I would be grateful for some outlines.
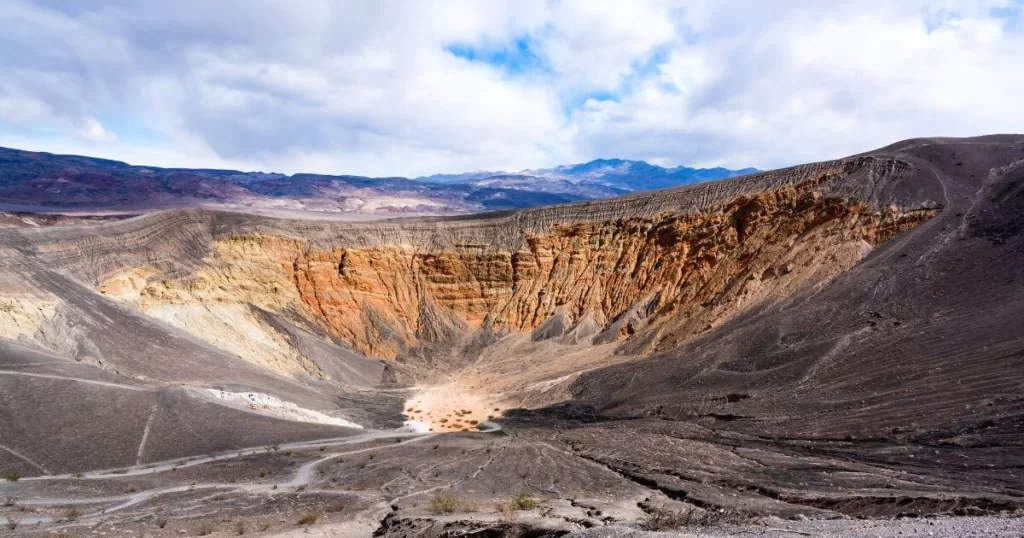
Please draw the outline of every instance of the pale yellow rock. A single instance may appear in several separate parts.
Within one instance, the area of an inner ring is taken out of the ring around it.
[[[119,272],[99,285],[98,291],[108,297],[132,303],[138,302],[141,293],[147,285],[148,278],[159,273],[156,269],[149,267],[138,267]]]
[[[55,298],[45,298],[33,295],[10,295],[5,297],[0,297],[0,337],[15,340],[32,338],[44,323],[56,314],[60,302]]]
[[[287,340],[274,329],[256,318],[247,306],[224,304],[205,305],[201,304],[188,305],[178,304],[155,306],[150,303],[143,309],[148,315],[191,333],[218,348],[232,353],[245,360],[279,373],[291,375],[303,372],[318,376],[323,375],[313,363],[302,357],[290,346]]]

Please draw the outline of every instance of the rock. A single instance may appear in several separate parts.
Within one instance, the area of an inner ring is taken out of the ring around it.
[[[447,345],[488,324],[493,330],[532,331],[535,341],[558,337],[570,331],[574,320],[588,320],[600,329],[594,344],[631,340],[628,354],[645,354],[670,349],[764,301],[775,301],[843,272],[867,254],[864,245],[878,244],[935,213],[876,212],[868,205],[819,195],[819,191],[844,178],[840,164],[809,168],[762,192],[728,196],[698,208],[664,199],[661,212],[636,214],[627,207],[608,212],[590,210],[549,217],[550,210],[528,211],[506,222],[440,223],[429,229],[416,225],[356,224],[332,231],[325,236],[262,225],[220,223],[219,215],[200,215],[216,233],[202,247],[211,253],[197,269],[165,273],[148,266],[126,267],[101,281],[100,292],[116,297],[245,359],[287,374],[323,375],[282,333],[253,313],[250,306],[289,317],[301,314],[311,326],[323,326],[354,349],[369,356],[391,359],[426,345]],[[780,277],[748,280],[752,273],[770,274],[770,267],[779,267]],[[803,249],[789,249],[787,241],[803,238]]]

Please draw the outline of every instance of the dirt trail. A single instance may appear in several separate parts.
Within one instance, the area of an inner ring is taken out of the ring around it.
[[[121,501],[120,503],[84,514],[81,519],[105,515],[145,502],[157,495],[201,489],[226,488],[235,491],[252,491],[269,492],[282,487],[299,487],[309,484],[314,471],[318,465],[342,456],[386,449],[432,438],[433,434],[421,435],[402,430],[372,432],[341,439],[330,439],[281,445],[284,450],[336,447],[383,439],[403,439],[399,443],[383,446],[375,446],[356,450],[333,452],[301,466],[290,480],[267,484],[249,485],[226,482],[216,482],[149,489],[122,496],[104,496],[87,498],[75,497],[41,497],[19,500],[19,503],[36,507],[45,506],[80,505]],[[266,451],[267,447],[254,447],[225,454],[195,458],[187,461],[176,460],[121,469],[90,472],[75,476],[69,475],[57,475],[26,478],[22,481],[50,481],[74,478],[80,480],[91,480],[138,476],[185,468],[212,462],[236,459]],[[18,519],[21,524],[51,523],[56,519],[47,515]]]

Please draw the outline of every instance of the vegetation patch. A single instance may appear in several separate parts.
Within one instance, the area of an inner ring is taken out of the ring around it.
[[[475,504],[465,497],[451,490],[443,490],[435,493],[431,499],[431,512],[436,515],[452,514],[462,512],[472,512],[476,509]]]
[[[656,531],[670,530],[691,527],[710,527],[733,524],[739,524],[744,522],[748,519],[739,513],[722,509],[714,509],[686,508],[678,510],[670,510],[663,507],[646,508],[648,515],[644,520],[640,522],[640,527],[645,530]]]
[[[523,511],[536,509],[539,505],[539,501],[524,490],[519,493],[511,499],[509,506],[512,511]]]

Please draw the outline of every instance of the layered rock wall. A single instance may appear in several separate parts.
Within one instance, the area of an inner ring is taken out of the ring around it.
[[[573,344],[624,342],[619,353],[638,355],[670,347],[709,330],[741,312],[829,280],[861,259],[873,246],[933,215],[942,204],[933,200],[927,184],[895,189],[915,176],[907,163],[894,158],[856,157],[686,187],[582,204],[456,218],[358,222],[287,220],[202,210],[154,213],[126,221],[81,228],[1,230],[3,242],[28,255],[0,256],[0,266],[29,280],[53,270],[194,334],[219,348],[282,373],[325,375],[288,343],[290,337],[267,321],[267,313],[339,339],[370,357],[393,358],[414,353],[426,344],[454,349],[471,344],[474,331],[532,331],[536,339],[558,338]],[[35,264],[35,271],[20,271],[17,264]]]
[[[637,345],[627,351],[640,353],[678,342],[710,328],[750,306],[784,297],[803,287],[826,281],[860,260],[872,246],[934,214],[934,210],[876,210],[865,204],[823,194],[819,188],[835,174],[825,174],[813,180],[776,190],[737,198],[696,213],[673,213],[551,225],[542,233],[527,233],[520,249],[510,250],[472,241],[430,249],[405,244],[320,248],[308,239],[268,233],[244,233],[215,240],[203,267],[187,280],[154,278],[136,295],[135,286],[123,286],[144,311],[167,312],[170,305],[250,305],[315,321],[359,351],[375,357],[394,358],[426,341],[454,341],[483,326],[530,332],[555,315],[563,316],[562,329],[546,336],[559,336],[583,319],[605,330],[594,341],[607,342],[636,336]],[[138,277],[138,268],[128,274],[120,273],[102,283],[101,290]]]

